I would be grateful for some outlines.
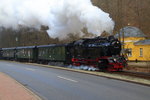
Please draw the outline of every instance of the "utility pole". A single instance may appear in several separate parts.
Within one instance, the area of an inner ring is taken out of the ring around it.
[[[121,15],[120,11],[121,7],[120,9],[121,5],[120,7],[121,3],[120,5],[120,0],[117,1],[118,9],[118,15],[117,13],[118,17],[118,21],[117,19],[118,23],[118,30],[119,28],[118,36],[120,42],[121,40],[120,31],[120,27],[121,23],[120,25],[121,21],[121,17],[120,13]]]
[[[124,26],[122,29],[122,42],[123,46],[122,44],[123,53],[125,53],[125,51],[124,48],[125,50],[124,44],[125,46],[124,39],[124,33],[125,35],[124,30]]]
[[[123,55],[125,55],[125,48],[124,47],[125,44],[124,44],[124,33],[125,31],[124,31],[124,19],[122,18],[123,19],[121,23],[121,27],[122,27],[122,50],[123,50]],[[123,6],[122,5],[123,5],[123,0],[120,0],[121,1],[121,17],[123,17],[123,10],[122,9],[123,9]],[[125,9],[125,8],[124,8]],[[126,10],[125,10],[126,11]]]
[[[117,1],[118,9],[118,30],[119,28],[118,37],[120,42],[121,40],[122,46],[122,50],[123,52],[122,52],[124,56],[124,49],[125,49],[124,46],[124,29],[123,16],[123,9],[122,11],[123,7],[123,0],[119,0]],[[120,31],[120,29],[121,29],[121,30]]]

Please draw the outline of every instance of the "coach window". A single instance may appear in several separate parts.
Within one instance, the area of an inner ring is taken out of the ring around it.
[[[143,57],[143,48],[140,48],[140,57]]]

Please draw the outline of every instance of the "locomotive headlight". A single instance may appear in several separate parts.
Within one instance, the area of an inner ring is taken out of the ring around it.
[[[103,62],[99,60],[98,63],[99,63]]]
[[[116,62],[118,60],[116,59],[112,59]]]

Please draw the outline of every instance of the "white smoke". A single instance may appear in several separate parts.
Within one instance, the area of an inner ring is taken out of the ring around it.
[[[98,71],[99,69],[91,66],[87,66],[83,65],[79,66],[70,65],[66,67],[76,69],[78,69],[91,71]]]
[[[91,0],[1,0],[0,5],[0,27],[10,28],[17,29],[19,28],[19,26],[29,27],[33,28],[40,29],[41,25],[47,26],[50,28],[47,31],[50,37],[55,38],[64,39],[68,37],[68,34],[79,35],[81,38],[84,34],[82,31],[83,28],[86,28],[88,32],[93,34],[94,35],[98,36],[103,32],[105,31],[111,33],[114,27],[114,23],[113,21],[109,16],[109,14],[104,12],[99,8],[95,6],[92,5]]]

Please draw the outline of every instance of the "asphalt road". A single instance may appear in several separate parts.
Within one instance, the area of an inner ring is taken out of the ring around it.
[[[0,72],[3,72],[9,75],[18,81],[41,97],[42,99],[47,100],[150,100],[150,87],[132,83],[116,80],[111,79],[102,77],[79,73],[56,69],[51,68],[47,68],[29,65],[22,64],[18,63],[14,63],[10,62],[0,61]]]

